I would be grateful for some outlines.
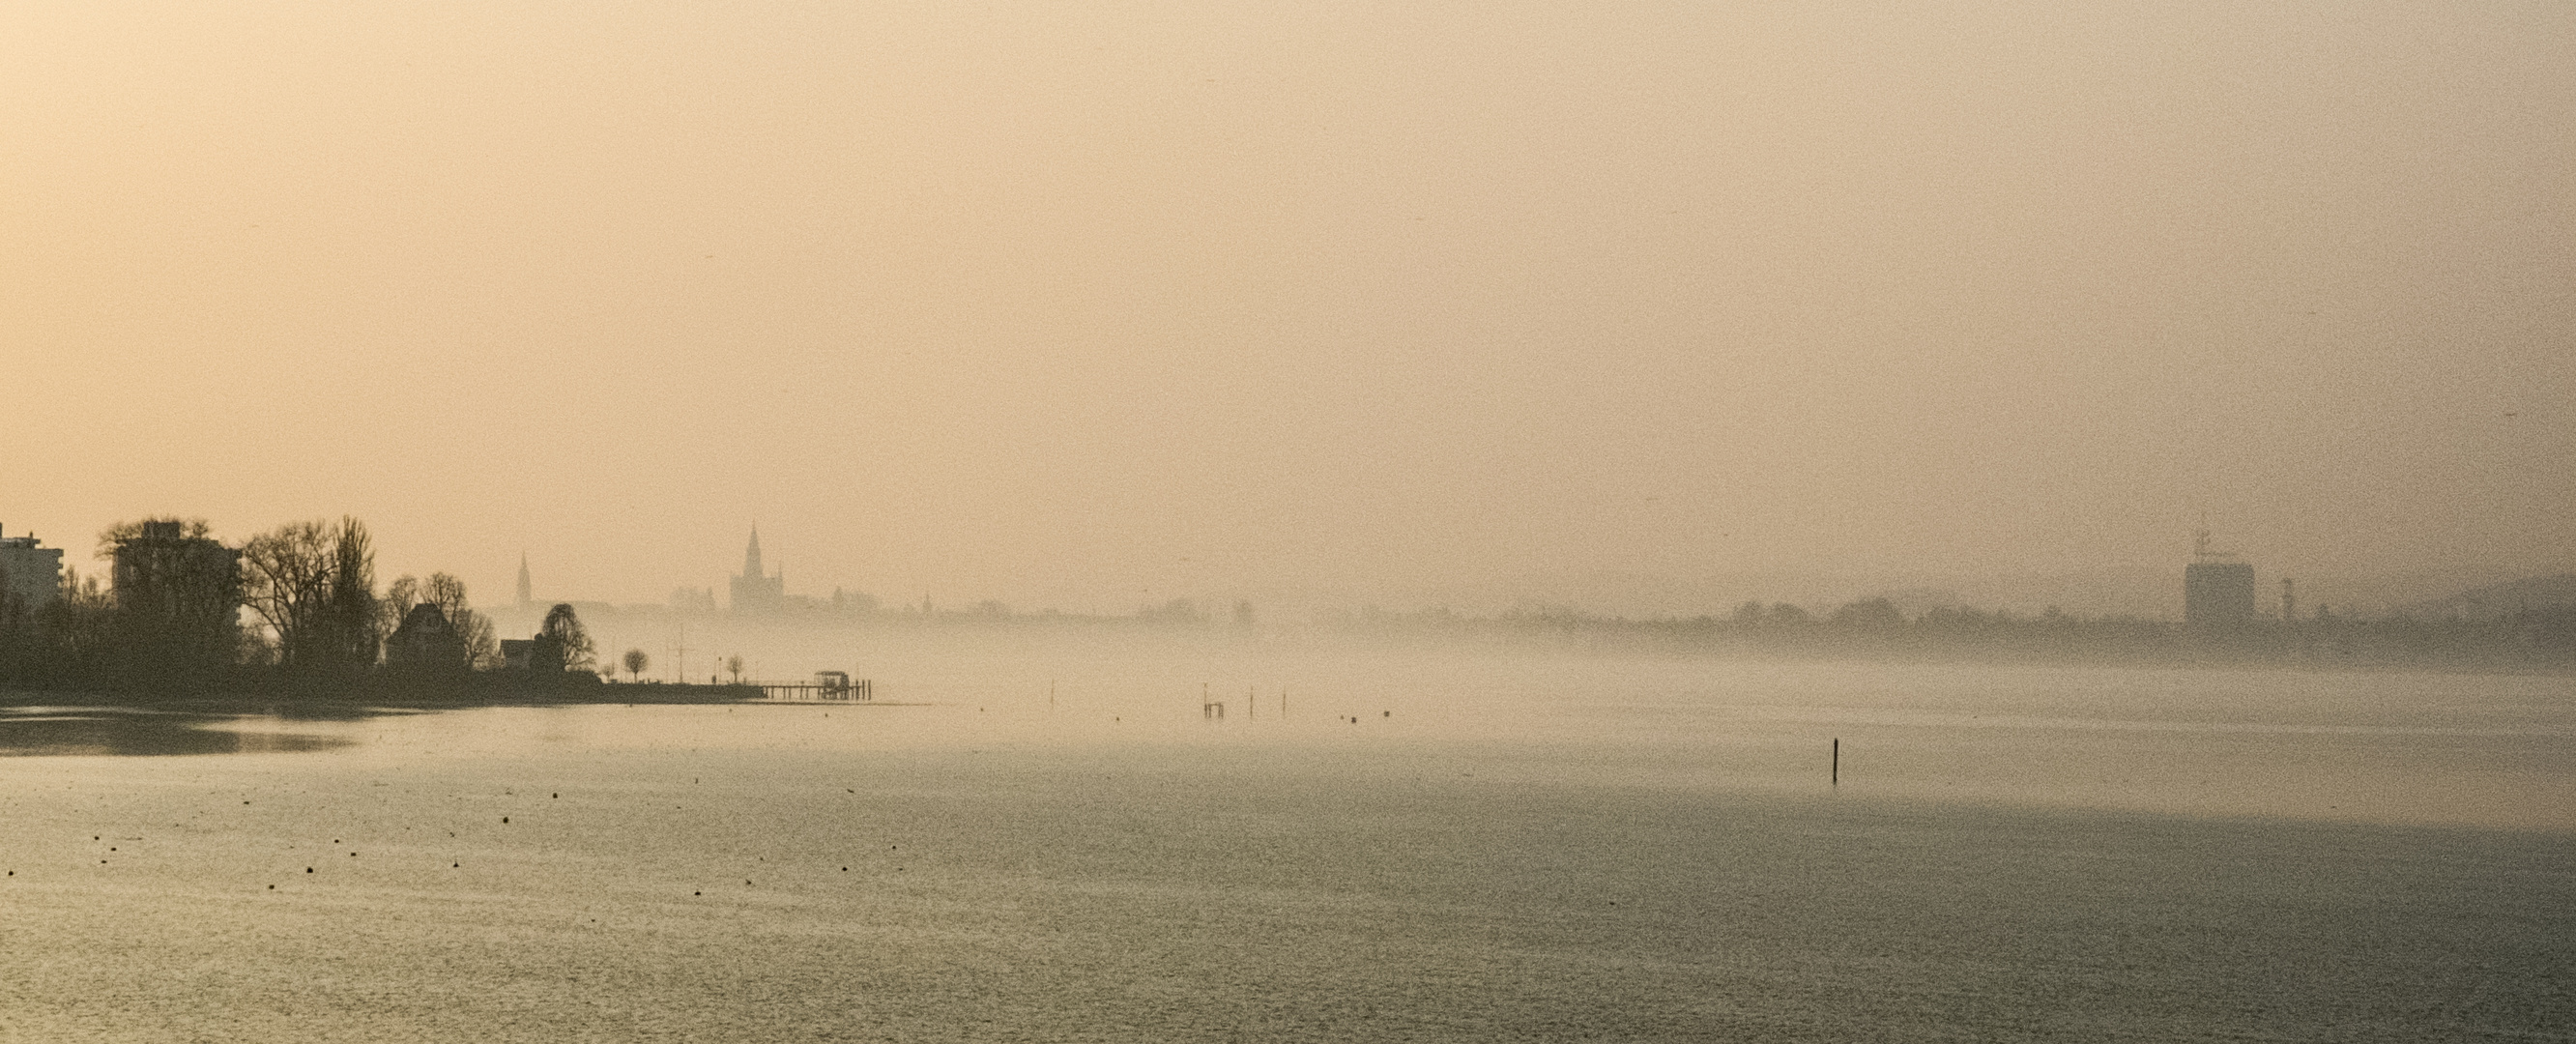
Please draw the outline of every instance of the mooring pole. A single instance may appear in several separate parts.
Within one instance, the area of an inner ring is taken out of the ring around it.
[[[1835,737],[1832,742],[1832,753],[1830,783],[1838,788],[1839,766],[1839,738]]]

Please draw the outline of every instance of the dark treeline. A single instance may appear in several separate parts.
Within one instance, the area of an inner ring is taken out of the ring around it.
[[[470,607],[464,583],[445,573],[399,577],[380,590],[374,570],[374,547],[367,526],[353,518],[288,523],[234,546],[215,540],[203,520],[154,518],[112,525],[100,534],[96,557],[110,563],[108,584],[67,566],[55,598],[33,607],[15,595],[0,595],[0,687],[91,692],[153,692],[177,695],[288,689],[311,692],[394,689],[479,691],[499,684],[594,680],[591,643],[569,606],[559,607],[516,661],[506,658],[491,621]]]
[[[1729,614],[1639,619],[1596,615],[1569,608],[1540,608],[1478,618],[1437,608],[1413,613],[1367,611],[1337,620],[1339,628],[1364,633],[1509,639],[1541,638],[1584,647],[1752,656],[2128,663],[2215,663],[2576,669],[2576,604],[2530,609],[2486,619],[2345,618],[2324,616],[2287,622],[2257,618],[2228,628],[2199,628],[2130,616],[2090,617],[2049,610],[2034,615],[1948,606],[1908,615],[1886,599],[1869,599],[1818,613],[1791,604],[1747,602]]]
[[[2129,615],[2091,616],[2050,609],[2035,614],[1947,605],[1909,614],[1887,598],[1864,599],[1817,611],[1786,603],[1748,602],[1725,614],[1636,618],[1596,614],[1569,607],[1526,608],[1483,617],[1437,607],[1410,612],[1369,609],[1325,612],[1308,624],[1266,625],[1248,601],[1214,609],[1184,598],[1144,605],[1131,614],[1018,613],[992,600],[952,609],[923,602],[887,609],[868,598],[845,596],[751,616],[724,614],[710,606],[597,608],[629,620],[671,614],[783,627],[1044,629],[1246,638],[1295,634],[1332,635],[1363,642],[1453,642],[1474,645],[1524,645],[1661,654],[1821,659],[2385,667],[2481,670],[2576,670],[2576,604],[2563,603],[2476,618],[2394,616],[2363,618],[2324,613],[2288,622],[2255,616],[2228,627],[2198,627]]]

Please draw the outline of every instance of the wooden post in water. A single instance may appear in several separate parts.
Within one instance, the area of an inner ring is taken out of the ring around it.
[[[1839,765],[1839,738],[1835,737],[1832,742],[1832,753],[1830,781],[1831,785],[1838,787]]]

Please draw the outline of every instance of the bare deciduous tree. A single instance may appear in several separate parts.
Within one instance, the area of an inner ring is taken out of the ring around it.
[[[287,524],[251,539],[241,550],[246,602],[275,637],[279,661],[290,669],[365,666],[374,663],[385,627],[373,588],[372,542],[363,523],[345,516],[337,525],[320,520]]]
[[[316,666],[323,658],[319,650],[322,610],[331,589],[329,541],[324,522],[292,522],[252,538],[243,548],[246,602],[274,636],[280,664],[288,666]]]
[[[638,679],[642,670],[649,666],[650,658],[641,648],[631,648],[622,656],[622,664],[630,675],[630,682]]]
[[[203,518],[187,519],[156,517],[113,524],[100,531],[96,558],[106,559],[111,557],[116,546],[143,537],[146,523],[177,523],[181,537],[191,539],[209,539],[211,534],[210,524]]]
[[[371,538],[364,525],[346,516],[333,535],[333,566],[329,613],[336,662],[356,667],[375,664],[384,632],[378,628]]]
[[[389,584],[379,603],[379,628],[388,632],[399,626],[411,606],[421,603],[421,581],[406,573]]]
[[[67,564],[62,571],[58,598],[38,612],[37,620],[61,666],[75,672],[95,671],[105,663],[114,643],[114,600],[111,592],[94,576],[84,577]]]
[[[467,667],[475,669],[486,669],[496,665],[498,658],[496,631],[489,618],[470,607],[465,586],[461,580],[443,572],[431,574],[423,589],[424,600],[440,606],[457,632],[464,646]]]
[[[101,532],[98,558],[112,560],[118,657],[127,671],[182,672],[223,668],[237,661],[242,645],[238,611],[243,601],[237,553],[213,540],[204,519],[149,518],[112,525]]]
[[[568,604],[557,604],[549,610],[536,637],[537,649],[535,658],[556,669],[571,670],[591,670],[595,661],[595,647],[572,606]]]
[[[390,635],[415,605],[435,605],[456,639],[456,668],[489,669],[498,663],[496,631],[489,618],[470,607],[464,582],[453,576],[442,572],[433,574],[425,581],[406,575],[395,579],[380,602],[379,628]]]

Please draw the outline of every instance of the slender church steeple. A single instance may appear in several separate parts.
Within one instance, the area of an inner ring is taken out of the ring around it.
[[[517,605],[523,608],[533,606],[532,586],[526,553],[523,551],[522,562],[517,574],[516,589]]]
[[[745,553],[744,572],[731,580],[732,610],[738,613],[767,613],[779,611],[785,603],[783,574],[773,576],[766,573],[755,525]]]

